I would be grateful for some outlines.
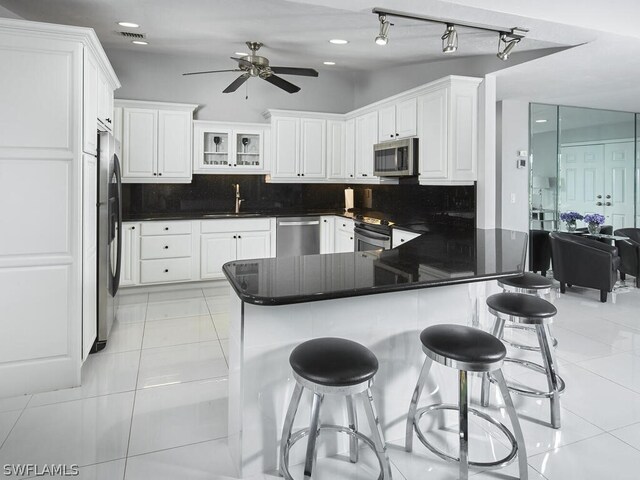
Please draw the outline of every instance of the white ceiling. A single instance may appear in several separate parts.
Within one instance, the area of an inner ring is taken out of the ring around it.
[[[178,0],[0,0],[0,4],[26,19],[93,27],[106,49],[122,49],[208,57],[216,65],[238,51],[247,51],[244,41],[253,40],[264,42],[265,46],[261,53],[269,58],[274,65],[308,66],[318,68],[325,61],[335,61],[337,69],[374,70],[391,65],[444,60],[440,38],[444,30],[444,25],[392,18],[389,44],[384,48],[373,43],[378,27],[377,16],[371,13],[372,7],[387,3],[389,8],[400,9],[402,2],[323,1],[245,0]],[[583,32],[569,34],[543,24],[531,25],[526,19],[456,6],[443,9],[443,2],[422,1],[421,12],[507,27],[522,26],[533,28],[531,35],[518,45],[517,51],[541,49],[579,43],[589,37]],[[497,49],[497,34],[458,27],[460,46],[456,56],[496,54]],[[150,45],[141,47],[118,35],[117,30],[128,30],[146,34]],[[124,29],[117,25],[117,21],[130,21],[140,24],[140,29]],[[332,38],[342,38],[351,41],[347,46],[336,46],[327,42]],[[440,7],[427,12],[423,11],[428,3]]]

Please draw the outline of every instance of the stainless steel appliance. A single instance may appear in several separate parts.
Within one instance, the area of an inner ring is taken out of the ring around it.
[[[354,224],[354,244],[355,251],[366,251],[384,249],[391,249],[391,227],[394,223],[387,220],[357,215]]]
[[[374,146],[374,175],[381,177],[397,177],[416,176],[418,163],[419,142],[417,137],[411,137],[405,139],[381,143]]]
[[[121,201],[122,193],[120,164],[117,151],[119,146],[110,132],[98,132],[98,162],[99,166],[98,191],[98,235],[97,322],[97,337],[92,352],[100,351],[105,347],[114,320],[117,306],[116,301],[120,278],[122,247],[122,206]]]
[[[277,257],[311,255],[320,253],[320,217],[283,217],[277,219],[276,242],[277,249],[276,254]]]

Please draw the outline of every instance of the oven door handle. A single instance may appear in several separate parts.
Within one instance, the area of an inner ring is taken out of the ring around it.
[[[354,227],[354,233],[364,237],[376,240],[386,241],[390,240],[390,237],[385,235],[378,234],[358,227]]]

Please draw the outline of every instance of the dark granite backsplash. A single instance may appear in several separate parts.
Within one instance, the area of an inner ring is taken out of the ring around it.
[[[241,198],[245,199],[242,205],[242,212],[270,212],[298,210],[310,211],[317,210],[335,210],[344,208],[344,189],[350,185],[354,190],[354,201],[356,209],[364,209],[364,189],[372,189],[372,209],[392,216],[394,220],[399,217],[406,220],[434,220],[448,213],[461,213],[470,225],[474,224],[476,205],[474,186],[422,186],[413,184],[393,185],[304,184],[288,184],[266,183],[262,175],[194,175],[191,184],[123,184],[123,217],[151,214],[209,213],[234,212],[234,183],[240,183]]]

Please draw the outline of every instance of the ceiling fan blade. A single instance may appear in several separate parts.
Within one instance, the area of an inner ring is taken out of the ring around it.
[[[271,66],[270,68],[273,73],[279,74],[294,75],[314,77],[318,77],[318,72],[314,69],[308,68],[286,67]]]
[[[228,70],[222,70],[204,71],[194,72],[184,73],[181,75],[185,76],[190,75],[207,74],[211,73],[230,72],[234,72],[243,71],[240,69],[232,69]]]
[[[271,75],[263,79],[268,82],[290,93],[297,93],[301,88],[275,75]]]
[[[226,88],[223,91],[223,93],[229,93],[234,92],[251,76],[247,73],[242,75],[241,75],[235,80]]]
[[[240,64],[248,68],[253,68],[253,64],[250,62],[242,58],[229,57],[231,58],[231,59],[236,61]]]

